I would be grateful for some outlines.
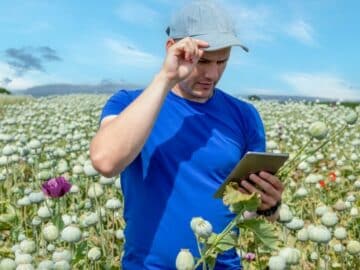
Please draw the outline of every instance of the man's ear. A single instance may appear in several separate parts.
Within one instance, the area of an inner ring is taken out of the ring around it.
[[[176,42],[174,39],[170,38],[169,38],[166,43],[166,50],[168,50],[171,46],[175,44]]]

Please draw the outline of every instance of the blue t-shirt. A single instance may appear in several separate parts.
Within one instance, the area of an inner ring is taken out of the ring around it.
[[[190,227],[190,222],[193,217],[202,217],[212,223],[214,233],[220,233],[234,216],[220,199],[214,199],[213,195],[236,164],[247,151],[265,151],[265,134],[263,124],[257,111],[253,105],[235,98],[216,88],[213,95],[206,103],[199,103],[182,98],[170,91],[167,95],[151,132],[141,152],[135,159],[121,174],[121,185],[124,196],[124,218],[126,222],[124,254],[122,262],[123,268],[127,270],[160,269],[175,269],[175,262],[178,252],[183,248],[189,249],[194,256],[199,257],[195,236]],[[120,90],[109,99],[103,109],[101,119],[110,115],[117,115],[139,95],[142,90],[130,91]],[[218,257],[215,269],[240,269],[240,259],[233,249]]]

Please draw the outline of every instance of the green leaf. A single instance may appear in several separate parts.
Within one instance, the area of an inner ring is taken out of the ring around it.
[[[0,250],[0,256],[3,257],[11,257],[13,254],[12,250],[9,248],[5,247],[1,247]]]
[[[59,214],[55,215],[53,215],[52,220],[53,224],[57,226],[57,227],[61,232],[64,229],[65,225],[63,221],[62,216]]]
[[[217,253],[213,253],[209,255],[205,260],[206,266],[207,264],[208,269],[210,269],[210,270],[215,268],[216,260],[217,257]]]
[[[12,228],[16,219],[16,215],[15,208],[11,205],[10,204],[6,206],[6,213],[0,215],[0,231],[3,230],[7,230]]]
[[[80,262],[80,260],[84,258],[84,256],[87,256],[86,251],[87,243],[88,242],[84,241],[79,244],[77,244],[75,250],[75,254],[73,254],[73,264]]]
[[[219,252],[223,252],[231,249],[237,246],[237,237],[229,233],[228,233],[217,243],[216,248]]]
[[[241,223],[238,224],[239,227],[244,229],[249,230],[254,233],[256,242],[261,242],[267,247],[271,249],[276,249],[277,247],[277,243],[276,243],[278,239],[276,236],[275,229],[273,225],[272,225],[267,221],[261,218],[257,219],[253,219],[245,220]]]
[[[241,213],[247,210],[248,211],[256,211],[256,210],[259,206],[261,202],[259,194],[255,193],[248,195],[240,192],[239,189],[238,183],[234,182],[231,182],[230,184],[225,187],[225,190],[223,198],[223,203],[228,206],[229,206],[231,211],[237,214]]]
[[[208,245],[212,245],[215,241],[217,237],[217,234],[216,233],[212,233],[208,239],[207,238],[207,243]]]

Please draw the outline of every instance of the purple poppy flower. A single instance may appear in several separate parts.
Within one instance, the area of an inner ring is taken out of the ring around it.
[[[65,195],[71,188],[71,183],[63,177],[62,176],[60,177],[52,178],[48,180],[42,184],[42,190],[44,194],[50,197],[55,198],[61,197]]]
[[[244,257],[244,259],[250,262],[251,261],[255,260],[256,256],[254,253],[248,252],[250,253],[246,253]]]

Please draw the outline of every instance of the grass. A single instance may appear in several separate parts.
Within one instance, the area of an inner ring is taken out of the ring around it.
[[[360,106],[360,102],[341,102],[340,105],[343,106],[348,107],[354,109],[358,106]],[[335,105],[336,105],[336,102],[320,102],[319,104]]]
[[[16,96],[10,95],[0,94],[0,119],[4,117],[5,111],[5,107],[6,105],[19,104],[31,101],[34,99],[30,96]]]
[[[0,108],[4,105],[17,104],[30,101],[31,100],[33,100],[34,99],[30,96],[20,96],[8,95],[0,94]]]

